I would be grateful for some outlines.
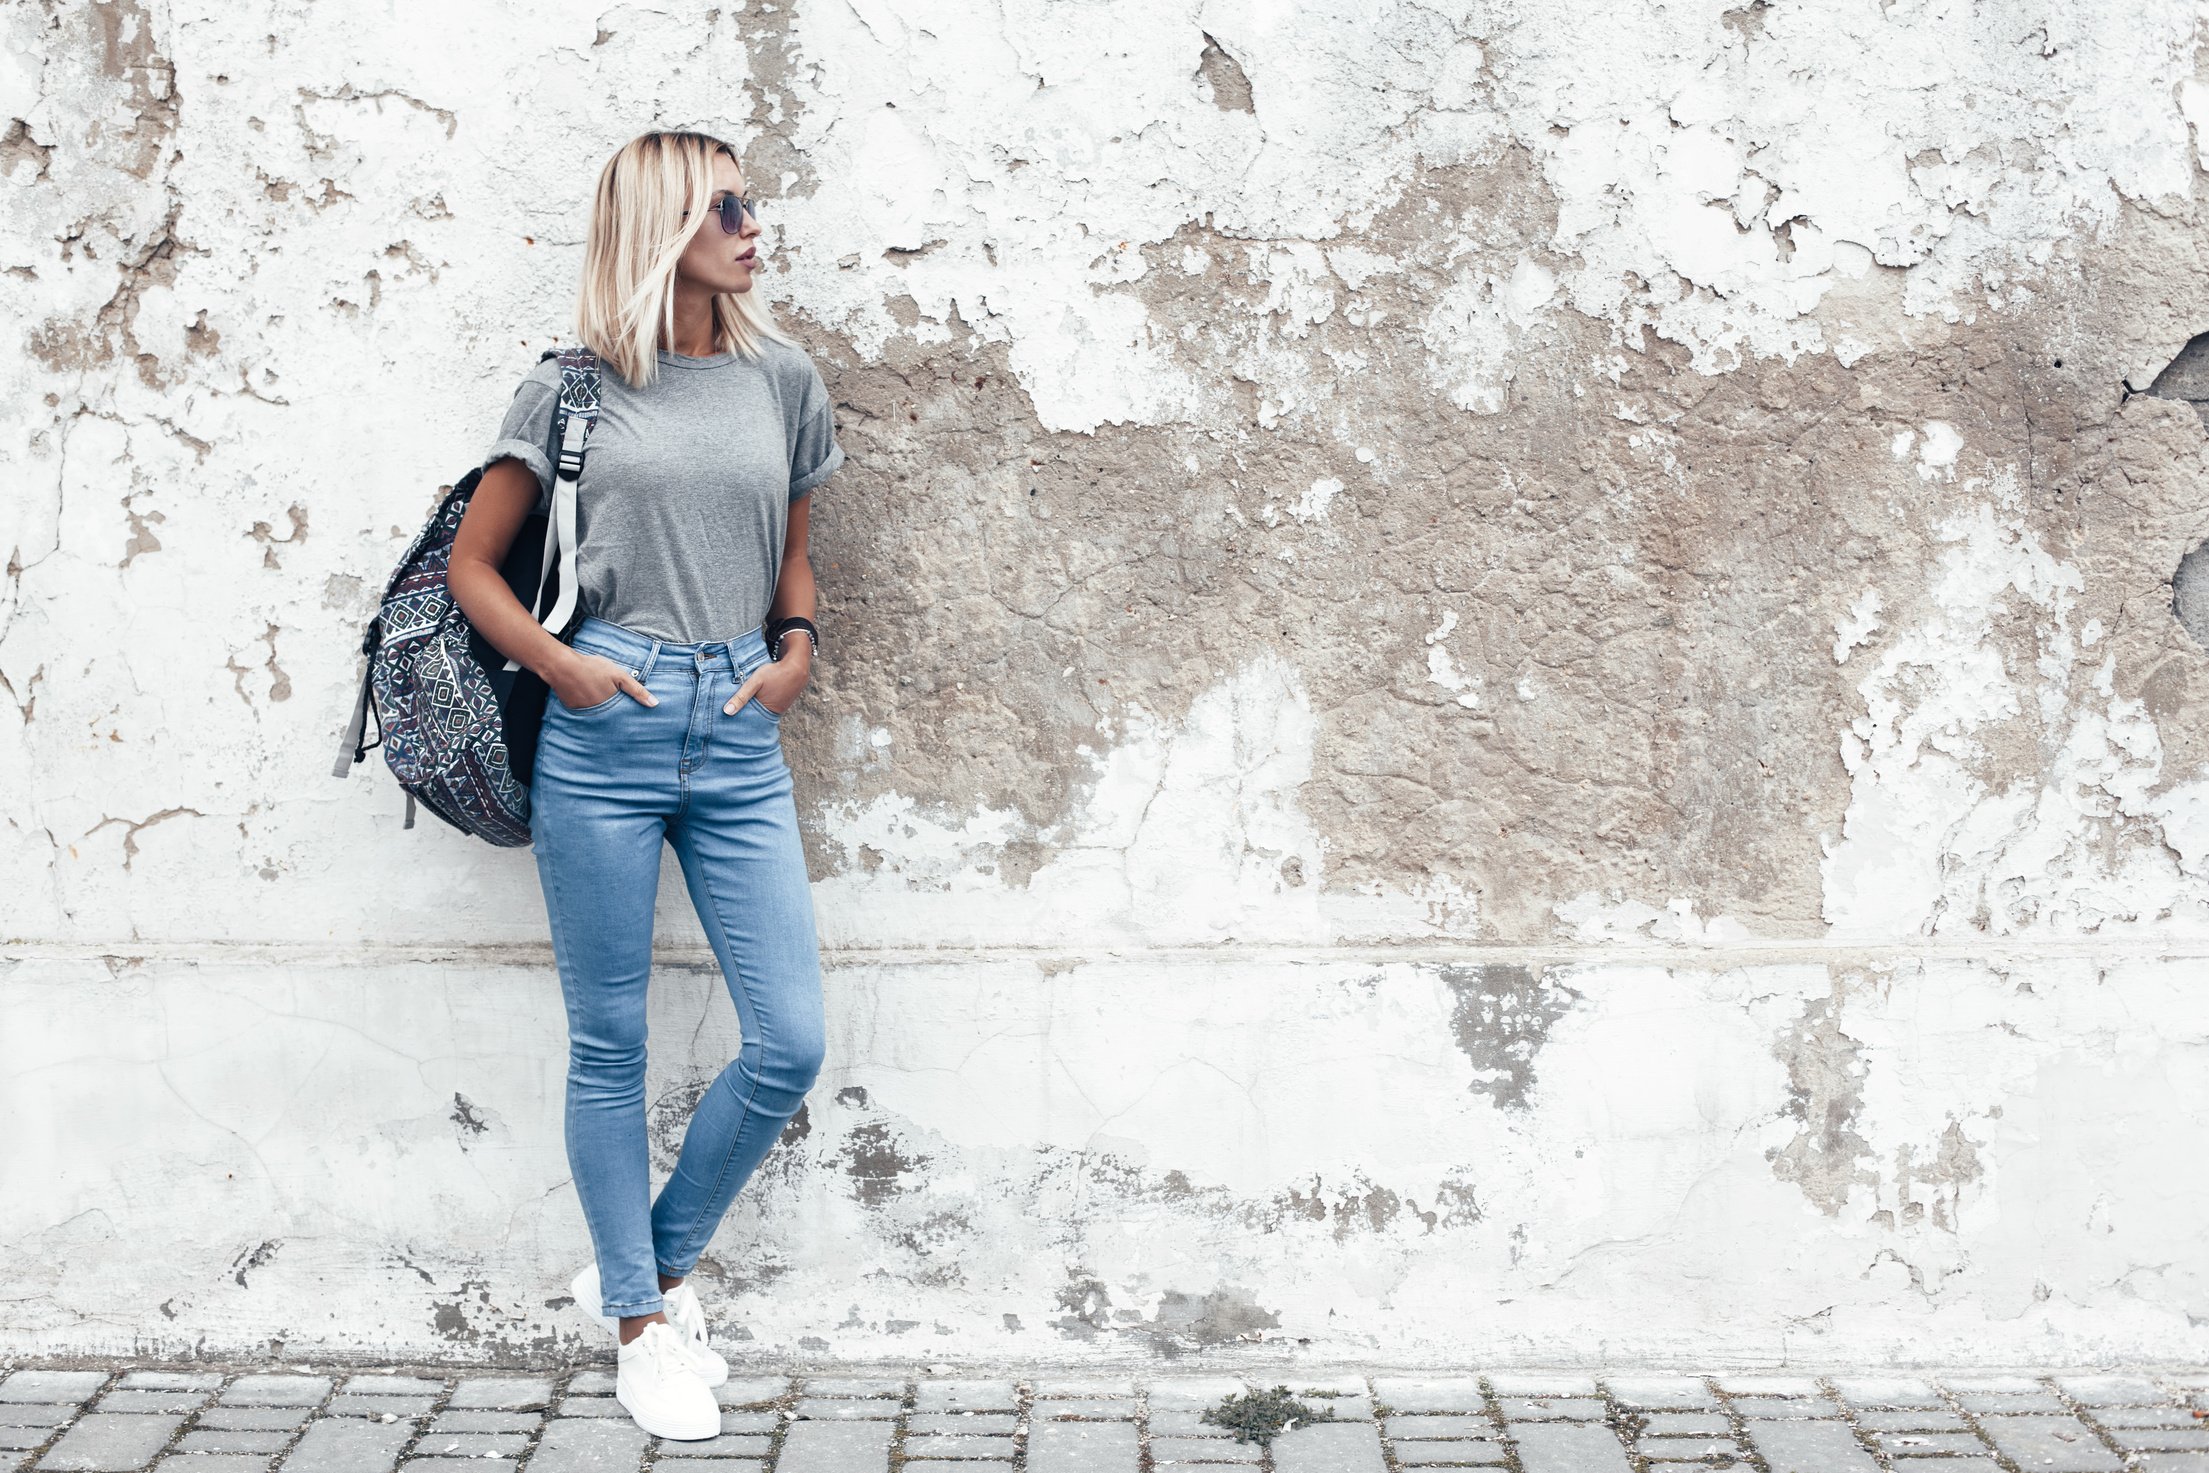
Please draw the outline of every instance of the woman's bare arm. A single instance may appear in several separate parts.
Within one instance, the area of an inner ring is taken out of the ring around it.
[[[794,615],[812,619],[816,608],[816,585],[808,554],[809,513],[812,497],[806,494],[789,507],[784,553],[768,620]],[[782,657],[761,667],[749,682],[733,695],[725,710],[732,713],[765,688],[773,697],[767,704],[780,717],[794,705],[810,679],[814,642],[801,631],[784,643]]]
[[[565,705],[578,708],[605,700],[620,690],[648,705],[657,703],[648,691],[614,660],[576,651],[543,628],[509,588],[499,569],[539,496],[537,476],[520,460],[504,456],[485,470],[453,540],[448,569],[448,586],[465,617],[494,647],[541,677]],[[562,568],[559,575],[572,579],[573,569]]]

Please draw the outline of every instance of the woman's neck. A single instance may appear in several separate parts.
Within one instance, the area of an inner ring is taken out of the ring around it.
[[[663,334],[660,347],[679,355],[690,357],[708,357],[716,351],[716,335],[711,292],[686,290],[680,281],[677,285],[672,334]]]

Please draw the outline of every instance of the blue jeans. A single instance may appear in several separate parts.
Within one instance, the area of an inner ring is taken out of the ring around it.
[[[818,942],[789,769],[782,753],[779,718],[754,697],[733,717],[721,710],[742,680],[769,660],[759,628],[725,642],[669,644],[595,617],[585,618],[570,643],[620,663],[658,699],[649,707],[625,692],[581,710],[548,696],[531,786],[532,838],[567,1015],[570,1043],[564,1131],[572,1175],[600,1268],[603,1313],[615,1317],[650,1315],[664,1308],[655,1269],[671,1277],[689,1274],[737,1193],[795,1114],[823,1062],[824,1026]],[[672,844],[737,1011],[742,1045],[694,1109],[673,1173],[655,1198],[650,1194],[645,1094],[648,975],[663,842]]]

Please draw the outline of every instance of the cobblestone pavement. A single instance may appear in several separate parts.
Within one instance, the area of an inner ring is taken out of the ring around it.
[[[1686,1464],[1793,1473],[2209,1473],[2209,1373],[1954,1375],[1343,1374],[1288,1371],[1231,1377],[1160,1370],[1147,1375],[736,1374],[722,1390],[722,1433],[706,1442],[649,1439],[612,1398],[613,1373],[598,1368],[539,1375],[426,1368],[328,1371],[80,1363],[78,1368],[19,1367],[0,1378],[0,1471],[161,1469],[168,1473],[506,1473],[621,1473],[655,1467],[679,1473],[972,1473],[1141,1473],[1182,1467],[1254,1473],[1359,1473],[1472,1467],[1503,1473],[1692,1473]],[[1223,1395],[1278,1384],[1335,1417],[1282,1432],[1266,1451],[1200,1419]]]

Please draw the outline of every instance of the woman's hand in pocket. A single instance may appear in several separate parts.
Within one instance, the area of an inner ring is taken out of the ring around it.
[[[625,692],[645,706],[657,705],[656,697],[623,666],[604,656],[578,651],[574,658],[551,685],[554,696],[571,710],[580,710],[605,703],[615,695]]]
[[[735,714],[750,700],[758,699],[770,714],[779,720],[791,709],[809,681],[810,671],[810,653],[801,653],[794,647],[788,647],[783,658],[763,664],[740,686],[724,708],[724,714]]]

